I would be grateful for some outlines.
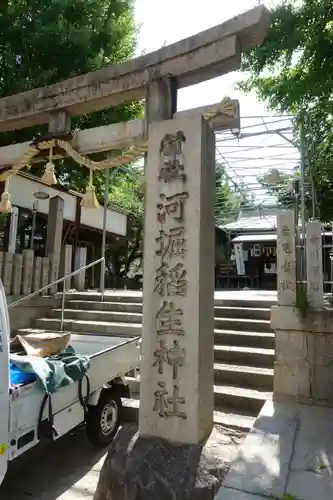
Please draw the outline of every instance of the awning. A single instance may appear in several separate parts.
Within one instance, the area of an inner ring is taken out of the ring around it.
[[[249,242],[263,242],[276,241],[277,239],[277,235],[275,234],[248,234],[246,235],[240,235],[236,237],[232,240],[232,243]]]

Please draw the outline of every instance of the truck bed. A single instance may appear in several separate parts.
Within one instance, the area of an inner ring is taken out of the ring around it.
[[[69,343],[75,350],[76,353],[92,358],[96,357],[103,354],[107,351],[114,349],[133,341],[139,337],[123,337],[109,336],[101,335],[101,336],[81,334],[71,334],[71,339]]]
[[[139,348],[139,337],[125,337],[103,336],[73,334],[69,343],[77,353],[90,357],[90,367],[87,373],[90,383],[90,395],[117,377],[122,376],[138,366],[140,353]],[[39,413],[44,394],[37,382],[19,387],[19,392],[14,391],[10,398],[11,402],[10,419],[10,433],[17,439],[26,435],[36,428]],[[78,382],[61,388],[52,395],[52,408],[54,416],[54,425],[61,436],[83,421],[84,416],[82,407],[79,401]],[[21,448],[12,449],[10,460],[21,454],[37,442],[37,436]],[[83,380],[82,390],[85,397],[87,385]],[[45,407],[44,419],[49,415]]]

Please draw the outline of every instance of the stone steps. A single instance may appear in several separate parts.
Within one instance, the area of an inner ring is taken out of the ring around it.
[[[214,308],[215,323],[214,338],[214,423],[227,427],[244,430],[250,429],[265,400],[270,397],[273,385],[273,372],[275,336],[270,327],[270,306],[276,302],[274,298],[258,294],[257,300],[246,300],[246,292],[231,292],[232,298],[215,299]],[[91,292],[84,293],[71,293],[67,295],[64,319],[64,331],[89,335],[141,336],[142,331],[142,295],[138,292],[107,292],[102,303],[98,294]],[[59,332],[61,320],[61,309],[52,310],[50,317],[36,320],[36,329],[25,330],[20,333],[43,331]],[[132,399],[124,401],[124,414],[137,419],[139,386],[139,380],[129,378]]]
[[[219,345],[220,344],[224,345],[241,346],[256,347],[263,348],[274,349],[275,343],[275,336],[273,332],[253,332],[229,330],[214,329],[214,338],[215,344]]]
[[[274,370],[271,368],[252,366],[248,366],[220,363],[214,363],[214,379],[216,383],[233,384],[239,385],[243,387],[254,388],[254,389],[259,387],[271,392],[273,385],[273,376]]]
[[[246,387],[240,387],[236,385],[228,385],[223,384],[219,385],[214,385],[214,404],[217,409],[222,406],[233,409],[236,413],[237,410],[246,410],[249,415],[257,416],[266,400],[271,399],[271,392],[268,391],[251,389]]]
[[[249,347],[226,345],[214,345],[214,360],[217,362],[232,363],[249,366],[262,367],[266,367],[268,368],[273,367],[275,355],[275,351],[272,349],[266,349],[253,347]]]
[[[219,306],[215,305],[214,309],[215,317],[241,318],[244,319],[261,319],[270,321],[270,308],[245,307],[231,306]]]
[[[252,428],[256,418],[255,416],[246,414],[247,413],[240,410],[236,413],[232,412],[229,408],[225,407],[213,411],[213,418],[214,424],[244,432],[248,432]],[[133,421],[138,419],[138,414],[140,403],[138,394],[133,394],[131,399],[123,399],[123,416],[126,421]]]
[[[98,303],[113,302],[137,303],[142,304],[142,292],[138,291],[139,292],[131,291],[130,293],[125,291],[118,291],[120,290],[105,294],[103,298],[103,302],[101,300],[101,294],[93,291],[89,292],[90,291],[80,293],[76,292],[68,292],[66,295],[66,301],[72,301],[70,300],[81,301],[92,301]]]
[[[215,323],[215,328],[220,329],[228,329],[236,331],[244,331],[265,332],[270,331],[270,320],[257,319],[235,318],[222,317],[220,318],[215,318],[214,325]]]
[[[69,309],[106,311],[119,312],[142,313],[142,302],[105,301],[100,302],[89,300],[74,300],[72,299],[67,301],[67,305]],[[214,309],[216,318],[225,317],[251,319],[259,319],[270,320],[270,308],[265,308],[229,306],[219,306],[215,305]]]
[[[115,322],[79,320],[65,319],[64,322],[64,330],[69,330],[73,332],[84,334],[107,335],[130,336],[134,336],[141,335],[142,325],[133,323],[125,323]],[[36,320],[36,328],[55,331],[60,331],[61,320],[57,318],[42,318]]]
[[[273,382],[273,369],[269,368],[263,368],[250,366],[246,366],[230,364],[214,363],[214,379],[216,384],[224,385],[222,384],[241,386],[250,389],[256,389],[259,387],[268,392],[272,390]],[[139,388],[140,384],[139,379],[128,377],[128,381],[131,387],[131,392],[135,393],[139,393]]]
[[[67,318],[75,320],[82,320],[113,323],[113,322],[126,323],[142,324],[142,313],[138,313],[123,311],[114,312],[110,311],[98,310],[90,310],[68,309],[64,309],[64,318]],[[61,309],[53,309],[51,312],[51,318],[61,318]]]
[[[138,313],[142,313],[142,309],[143,307],[142,303],[128,302],[113,302],[109,301],[105,302],[96,302],[89,300],[71,300],[67,302],[67,306],[71,309],[83,310],[96,311],[94,310],[102,311],[123,312]]]
[[[79,320],[114,323],[112,322],[142,324],[142,313],[135,312],[121,311],[114,312],[114,311],[78,309],[72,309],[66,308],[64,311],[64,316],[65,320],[69,319],[74,320]],[[227,318],[215,317],[214,324],[216,329],[221,330],[227,327],[234,331],[253,331],[257,333],[266,332],[270,329],[270,321],[266,320],[235,318]],[[61,319],[61,309],[53,309],[51,312],[50,317],[56,319]]]

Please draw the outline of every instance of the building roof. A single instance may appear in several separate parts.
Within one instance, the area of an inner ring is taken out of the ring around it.
[[[277,215],[247,216],[243,216],[242,215],[235,221],[224,225],[222,228],[230,232],[231,231],[243,232],[250,231],[258,231],[256,232],[265,231],[276,231],[277,227]]]
[[[258,242],[262,242],[277,241],[277,235],[273,233],[266,233],[262,234],[255,234],[239,235],[232,239],[232,243],[249,242],[253,243]]]
[[[240,212],[237,220],[224,225],[222,228],[229,232],[254,232],[259,233],[268,231],[275,232],[277,228],[277,214],[284,210],[275,205],[262,205],[260,206],[245,206]]]

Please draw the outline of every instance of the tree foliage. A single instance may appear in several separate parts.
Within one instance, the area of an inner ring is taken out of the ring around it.
[[[267,191],[269,195],[276,198],[277,204],[286,208],[293,208],[295,205],[295,186],[298,186],[300,184],[295,184],[294,179],[299,176],[299,172],[296,170],[292,176],[292,174],[280,173],[280,178],[278,183],[274,184],[269,183],[264,176],[258,177],[258,181]]]
[[[129,212],[128,218],[129,218],[128,230],[130,234],[127,242],[118,238],[118,243],[109,248],[108,255],[109,268],[111,272],[119,276],[126,276],[135,262],[137,263],[137,270],[141,270],[141,265],[143,245],[144,205],[144,171],[142,167],[134,166],[125,167],[111,173],[110,199],[111,203],[121,206]]]
[[[133,57],[136,44],[136,32],[133,10],[134,0],[10,0],[2,3],[0,11],[0,98],[50,84],[85,73],[98,70],[108,65],[120,63]],[[110,267],[117,273],[127,268],[140,251],[140,243],[142,236],[143,195],[140,190],[142,172],[128,165],[127,169],[119,169],[111,182],[110,193],[110,201],[129,211],[130,227],[132,231],[128,241],[118,238],[107,251]],[[135,102],[75,118],[72,122],[72,129],[78,130],[132,119],[142,115],[142,103]],[[88,181],[88,170],[68,159],[56,161],[56,170],[59,183],[64,187],[83,192]],[[46,131],[46,127],[42,126],[0,134],[0,146],[25,141],[31,141],[36,133]],[[96,171],[94,177],[97,196],[101,202],[104,198],[105,172]],[[46,165],[42,163],[32,165],[31,173],[41,175]],[[97,160],[104,158],[104,153],[93,156]]]
[[[244,58],[242,69],[250,73],[250,78],[238,85],[245,91],[255,90],[259,98],[267,101],[271,109],[280,112],[286,112],[304,117],[304,128],[309,160],[316,186],[321,218],[325,221],[332,220],[333,214],[333,114],[333,5],[331,0],[286,0],[273,11],[268,35],[263,45],[255,49]],[[295,129],[295,140],[299,140],[297,127]]]
[[[240,197],[232,189],[225,168],[223,164],[217,163],[215,171],[216,196],[215,203],[215,221],[216,225],[221,226],[236,219],[238,215],[240,206]]]
[[[20,92],[47,85],[88,72],[97,70],[107,65],[119,63],[132,57],[134,53],[136,41],[136,32],[133,11],[133,0],[8,0],[0,9],[0,98]],[[140,103],[131,103],[119,107],[85,115],[73,120],[72,128],[81,129],[127,120],[138,116],[143,112]],[[59,182],[65,186],[82,192],[87,182],[88,171],[70,160],[57,162],[57,171]],[[13,143],[31,140],[37,132],[45,130],[45,126],[26,129],[0,134],[0,146]],[[33,165],[31,172],[38,175],[43,171],[44,165]],[[96,173],[96,177],[101,176],[101,181],[98,186],[103,184],[103,173]]]

